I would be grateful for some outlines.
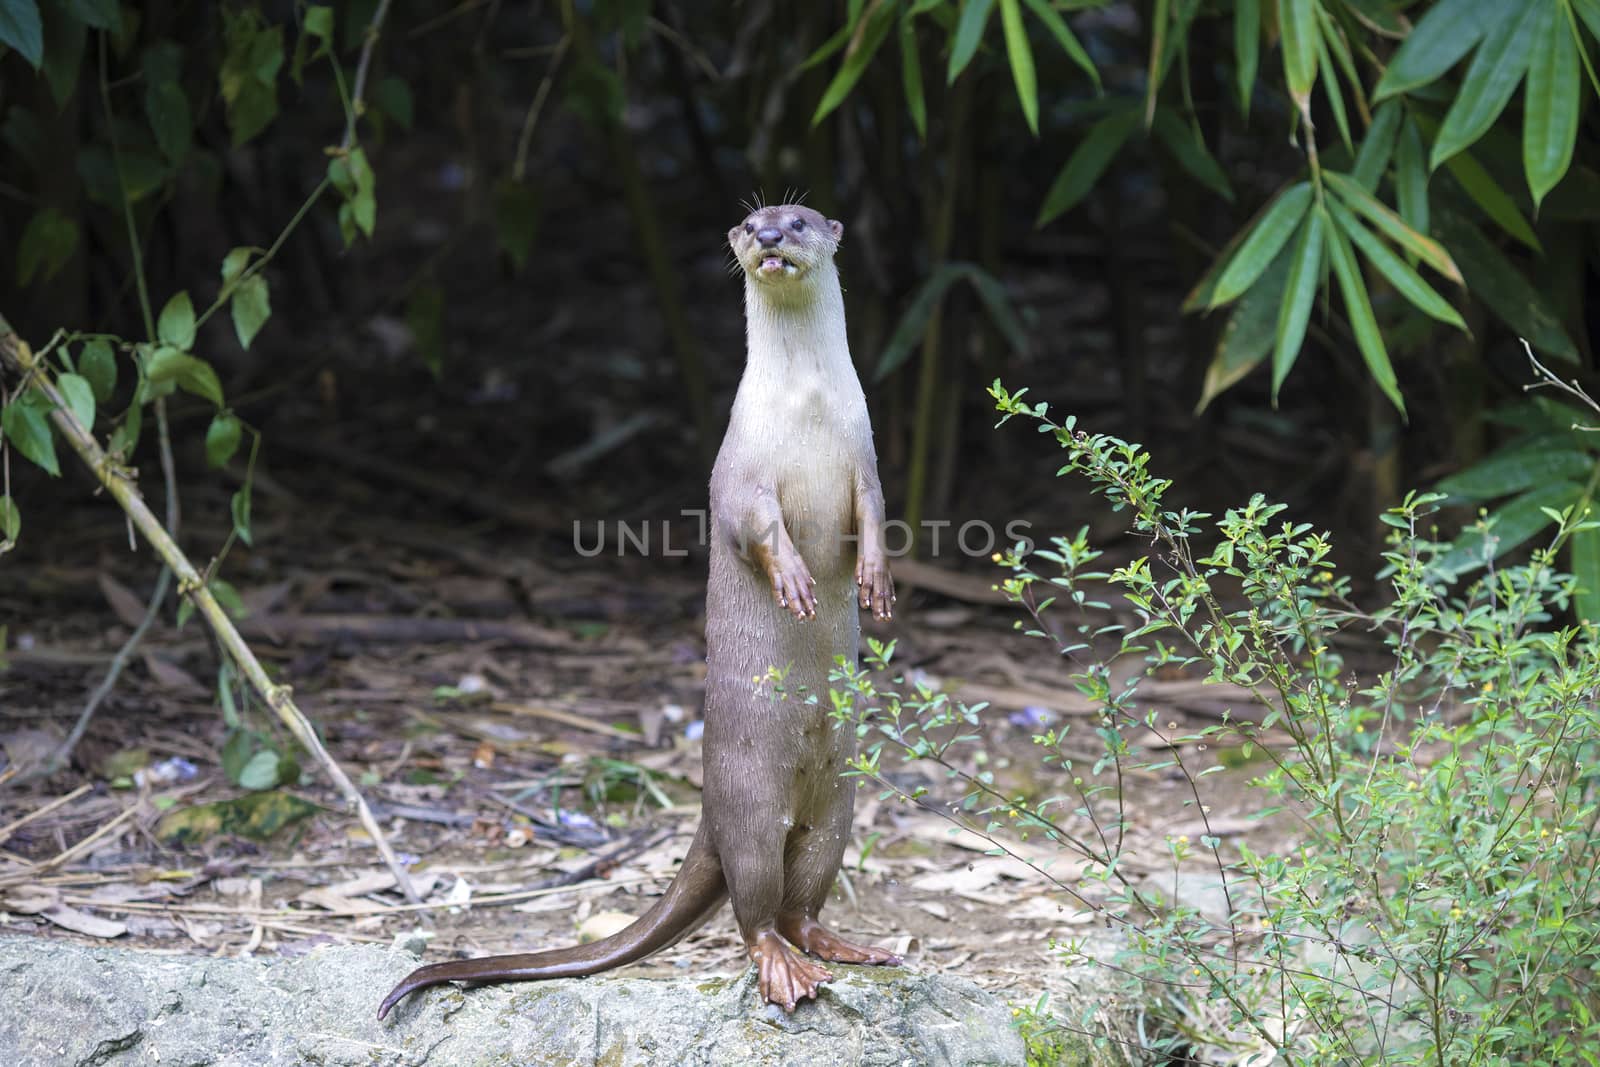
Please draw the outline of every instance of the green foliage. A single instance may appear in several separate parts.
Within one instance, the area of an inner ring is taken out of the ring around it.
[[[1556,515],[1548,542],[1524,562],[1458,585],[1450,546],[1427,539],[1442,494],[1413,494],[1382,518],[1389,527],[1382,604],[1370,611],[1354,603],[1327,538],[1258,495],[1219,518],[1166,505],[1171,483],[1151,473],[1141,447],[1080,429],[995,383],[991,391],[1002,418],[1033,422],[1067,453],[1061,474],[1085,478],[1151,550],[1108,571],[1083,532],[1004,552],[1005,591],[1027,614],[1019,629],[1059,650],[1073,686],[1098,709],[1082,726],[1042,727],[1032,740],[1066,788],[1040,799],[1010,795],[967,749],[978,739],[984,706],[966,706],[925,685],[879,684],[894,649],[872,641],[865,670],[836,672],[835,715],[867,740],[853,770],[899,792],[883,771],[886,751],[940,766],[964,792],[956,818],[1005,851],[1015,838],[1050,840],[1081,877],[1052,879],[1059,893],[1123,932],[1128,947],[1115,965],[1145,989],[1194,1057],[1259,1062],[1384,1064],[1590,1062],[1600,1039],[1591,979],[1600,962],[1600,850],[1594,765],[1600,753],[1600,632],[1558,624],[1579,586],[1553,566],[1558,547],[1600,528],[1575,513]],[[1181,733],[1151,709],[1140,687],[1146,676],[1180,669],[1249,692],[1219,723]],[[1178,776],[1191,794],[1184,817],[1203,830],[1166,838],[1166,870],[1140,878],[1152,858],[1125,814],[1124,793],[1148,775]],[[1245,760],[1265,816],[1293,829],[1281,848],[1226,843],[1212,825],[1209,778]],[[1337,648],[1355,633],[1383,643],[1385,665],[1353,673]],[[1208,908],[1190,886],[1212,886],[1226,904]],[[1024,1032],[1048,1033],[1034,1013]],[[1480,492],[1506,484],[1481,477]]]

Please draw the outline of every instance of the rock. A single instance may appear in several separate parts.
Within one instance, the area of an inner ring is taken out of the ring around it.
[[[608,976],[477,988],[439,987],[412,995],[381,1024],[374,1016],[381,997],[419,962],[408,952],[367,946],[326,948],[299,959],[248,959],[178,956],[22,937],[0,937],[0,1064],[59,1067],[133,1064],[190,1067],[209,1065],[422,1065],[469,1064],[744,1067],[1023,1065],[1026,1056],[1006,1005],[967,980],[906,970],[835,966],[836,980],[790,1015],[758,1002],[752,970],[735,979],[639,979]]]

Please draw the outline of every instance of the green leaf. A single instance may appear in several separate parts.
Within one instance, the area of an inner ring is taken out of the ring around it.
[[[325,5],[310,5],[305,10],[303,29],[306,34],[322,42],[321,48],[331,48],[334,42],[334,24],[332,8]]]
[[[1451,158],[1444,168],[1462,187],[1476,204],[1507,233],[1535,251],[1542,252],[1542,247],[1532,228],[1508,193],[1502,188],[1470,152],[1464,151]]]
[[[1518,547],[1554,522],[1544,509],[1549,508],[1559,510],[1574,504],[1584,495],[1582,487],[1572,482],[1560,482],[1535,488],[1511,500],[1493,513],[1494,521],[1487,537],[1470,529],[1463,532],[1451,549],[1437,560],[1440,566],[1457,574],[1468,573]]]
[[[865,16],[866,24],[859,37],[853,37],[840,68],[826,89],[812,118],[812,126],[817,125],[847,98],[885,38],[895,19],[896,4],[876,0]]]
[[[8,403],[0,413],[0,436],[25,457],[53,476],[60,475],[51,429],[43,413],[38,406],[21,399]]]
[[[414,106],[411,91],[407,83],[401,78],[391,75],[380,80],[372,91],[372,99],[377,108],[404,129],[411,130],[414,119]]]
[[[222,261],[221,274],[225,291],[242,275],[248,265],[252,254],[252,249],[244,246],[232,248]]]
[[[69,411],[84,430],[92,433],[96,410],[96,402],[93,388],[88,380],[78,374],[64,373],[57,377],[56,383]]]
[[[91,386],[94,398],[101,404],[109,402],[114,392],[117,379],[117,367],[111,346],[103,340],[91,340],[84,345],[78,360],[79,371]]]
[[[64,107],[77,85],[87,41],[87,26],[60,7],[51,4],[43,8],[44,24],[44,49],[42,70],[58,108]]]
[[[998,279],[973,263],[949,262],[934,270],[920,287],[881,353],[872,379],[879,382],[904,363],[922,339],[928,321],[950,287],[958,281],[965,280],[972,284],[992,321],[1014,351],[1026,352],[1028,348],[1027,334]]]
[[[1154,119],[1153,133],[1166,146],[1183,169],[1204,185],[1231,203],[1234,199],[1233,191],[1222,168],[1209,151],[1198,128],[1183,121],[1168,108],[1158,108]]]
[[[1293,235],[1303,219],[1312,200],[1312,188],[1308,182],[1299,182],[1283,191],[1264,213],[1216,281],[1207,306],[1213,308],[1229,302],[1250,288]]]
[[[246,483],[230,497],[230,513],[235,533],[244,544],[253,546],[253,536],[251,524],[252,500],[251,483]]]
[[[847,44],[856,30],[854,18],[848,21],[802,62],[798,69],[804,71],[824,62]]]
[[[121,16],[117,0],[68,0],[66,5],[73,16],[91,28],[116,32],[121,30]]]
[[[0,4],[0,43],[9,46],[37,70],[41,66],[44,45],[42,24],[39,9],[35,0],[3,0]]]
[[[242,438],[242,423],[232,412],[219,412],[213,418],[207,429],[205,440],[205,448],[208,466],[215,468],[223,467],[235,454]]]
[[[1577,350],[1562,326],[1560,317],[1549,302],[1505,256],[1474,224],[1451,211],[1442,210],[1436,213],[1435,228],[1459,266],[1469,291],[1497,317],[1536,349],[1558,357],[1577,359]]]
[[[279,754],[269,749],[263,749],[256,752],[240,771],[238,783],[241,788],[258,791],[271,789],[278,784]]]
[[[195,338],[195,316],[190,298],[186,291],[181,291],[171,297],[160,313],[157,330],[159,340],[178,349],[186,351],[192,348]]]
[[[913,17],[908,13],[899,22],[898,42],[900,50],[903,90],[909,112],[920,141],[925,141],[927,132],[927,114],[920,55],[917,44]]]
[[[170,345],[163,345],[155,348],[146,362],[145,370],[148,381],[154,386],[174,384],[185,391],[211,401],[218,408],[224,407],[224,395],[214,369],[206,362],[189,355]]]
[[[495,230],[499,245],[512,261],[518,271],[524,268],[537,236],[539,228],[541,200],[538,189],[526,182],[519,181],[508,175],[496,183],[494,195]]]
[[[1298,356],[1303,342],[1320,276],[1324,239],[1323,213],[1313,210],[1306,215],[1290,266],[1284,297],[1279,309],[1272,365],[1273,376],[1272,394],[1275,405],[1281,385]]]
[[[1600,622],[1600,529],[1577,530],[1570,539],[1571,560],[1570,569],[1577,582],[1575,609],[1579,618],[1586,622]]]
[[[44,207],[34,212],[23,232],[17,248],[16,270],[19,284],[26,287],[38,273],[44,282],[54,277],[67,263],[76,249],[80,232],[77,222],[52,207]]]
[[[20,534],[21,524],[21,514],[13,498],[8,494],[0,496],[0,541],[15,543]],[[0,628],[2,634],[4,628]]]
[[[1413,229],[1393,211],[1379,201],[1349,177],[1334,171],[1324,171],[1324,180],[1328,187],[1358,214],[1364,217],[1404,248],[1449,280],[1462,284],[1462,274],[1443,246]]]
[[[1490,24],[1497,22],[1495,6],[1504,0],[1441,0],[1425,12],[1390,60],[1374,92],[1374,102],[1434,82],[1466,55],[1483,37]]]
[[[1528,0],[1518,12],[1516,3],[1506,5],[1513,10],[1492,33],[1488,34],[1477,50],[1437,136],[1430,157],[1430,169],[1436,169],[1445,161],[1475,143],[1500,115],[1528,68],[1533,55],[1532,47],[1542,19],[1554,17],[1553,3],[1549,0]]]
[[[1318,66],[1322,74],[1324,89],[1335,123],[1346,151],[1354,152],[1354,148],[1342,91],[1340,87],[1335,66],[1327,48],[1325,38],[1318,32],[1315,36]]]
[[[1057,175],[1047,193],[1035,226],[1043,226],[1072,208],[1084,198],[1109,165],[1113,157],[1140,123],[1140,114],[1135,110],[1128,108],[1112,114],[1093,125]]]
[[[1579,119],[1581,86],[1577,44],[1564,18],[1558,18],[1558,0],[1546,0],[1551,13],[1540,20],[1532,49],[1538,61],[1530,63],[1525,90],[1523,157],[1529,187],[1536,210],[1545,196],[1564,176],[1572,160]]]
[[[1501,451],[1437,483],[1436,490],[1449,494],[1454,501],[1478,502],[1522,492],[1537,486],[1559,481],[1585,481],[1593,472],[1597,461],[1594,455],[1575,449],[1553,448],[1551,438],[1541,437],[1525,446]]]
[[[188,99],[177,81],[167,80],[147,83],[144,101],[146,114],[163,155],[174,164],[180,163],[187,154],[191,144],[193,124]]]
[[[947,73],[947,83],[952,84],[974,57],[981,42],[988,17],[993,7],[993,0],[961,0],[961,8],[952,42]]]
[[[1458,312],[1400,257],[1361,224],[1354,214],[1338,202],[1330,200],[1328,206],[1335,223],[1370,263],[1414,306],[1434,319],[1447,323],[1465,331],[1467,327]]]
[[[1415,121],[1408,117],[1402,127],[1395,149],[1395,189],[1400,218],[1414,231],[1424,234],[1430,232],[1428,186],[1430,174],[1425,162],[1425,151],[1420,130]]]
[[[1038,102],[1037,79],[1033,56],[1022,17],[1020,0],[999,0],[1004,38],[1018,100],[1030,131],[1034,136],[1038,137]]]
[[[236,13],[223,9],[225,52],[218,76],[233,146],[242,145],[264,129],[278,113],[277,76],[284,59],[282,26],[262,26],[257,10],[246,8]]]
[[[1370,192],[1374,191],[1394,151],[1397,136],[1405,112],[1399,102],[1390,100],[1378,108],[1357,153],[1351,176],[1364,188]]]
[[[1320,40],[1320,32],[1315,19],[1314,6],[1316,0],[1278,0],[1278,16],[1286,80],[1291,94],[1299,106],[1306,108],[1317,74],[1318,44]]]
[[[1329,226],[1328,250],[1332,271],[1339,285],[1349,320],[1364,360],[1374,380],[1398,411],[1405,414],[1405,408],[1394,371],[1371,307],[1369,295],[1354,254],[1347,239],[1337,226]]]
[[[1293,249],[1286,245],[1271,262],[1258,281],[1245,292],[1233,309],[1220,335],[1213,358],[1207,369],[1196,413],[1203,411],[1215,397],[1241,380],[1270,354],[1275,337],[1276,320],[1287,282]]]
[[[242,347],[248,349],[253,340],[270,316],[271,312],[268,280],[263,274],[257,274],[240,283],[231,296],[230,310],[237,337]]]
[[[1260,22],[1260,0],[1236,0],[1233,20],[1236,88],[1238,93],[1241,113],[1248,120],[1259,64]]]
[[[423,363],[437,379],[441,376],[444,356],[444,294],[440,287],[430,282],[415,287],[407,300],[405,319]]]
[[[1045,26],[1073,62],[1088,75],[1093,82],[1097,93],[1103,92],[1101,77],[1097,68],[1079,40],[1059,13],[1045,0],[1024,0],[1028,7]]]

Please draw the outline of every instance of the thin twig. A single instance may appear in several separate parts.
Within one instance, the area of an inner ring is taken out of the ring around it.
[[[364,41],[352,90],[346,128],[341,147],[348,149],[354,144],[357,124],[364,111],[364,93],[372,56],[385,19],[391,4],[391,0],[381,0],[364,33]]]
[[[19,829],[26,824],[51,812],[80,797],[93,788],[91,784],[85,784],[71,792],[54,800],[0,828],[0,844],[4,843]]]

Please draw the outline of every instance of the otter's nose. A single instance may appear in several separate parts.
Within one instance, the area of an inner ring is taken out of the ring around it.
[[[766,227],[761,229],[756,233],[756,237],[763,248],[774,247],[781,243],[783,236],[782,231],[776,227]]]

